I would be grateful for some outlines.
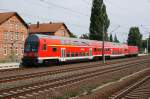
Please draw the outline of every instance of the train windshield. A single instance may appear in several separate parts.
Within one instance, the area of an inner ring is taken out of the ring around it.
[[[37,52],[38,50],[38,43],[36,42],[27,42],[25,45],[25,52]]]

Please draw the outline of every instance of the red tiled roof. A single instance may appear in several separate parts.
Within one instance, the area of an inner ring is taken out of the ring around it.
[[[13,12],[7,12],[5,13],[0,13],[0,24],[1,24],[7,20],[11,17],[15,15],[17,13]]]
[[[1,24],[6,21],[10,18],[15,15],[21,20],[26,27],[28,27],[24,20],[19,16],[17,12],[6,12],[4,13],[0,13],[0,24]]]
[[[30,33],[35,33],[39,32],[37,33],[42,32],[56,32],[60,27],[64,25],[64,23],[42,23],[41,25],[40,23],[38,27],[38,24],[32,24],[28,27],[30,27],[29,30]]]

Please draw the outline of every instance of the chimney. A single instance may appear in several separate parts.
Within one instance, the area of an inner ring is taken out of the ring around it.
[[[40,24],[38,20],[37,24],[37,28],[39,28],[39,24]]]

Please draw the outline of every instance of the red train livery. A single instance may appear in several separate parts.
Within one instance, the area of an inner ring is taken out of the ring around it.
[[[89,40],[73,38],[69,38],[53,36],[38,34],[35,34],[31,35],[26,39],[24,53],[22,60],[24,64],[33,64],[44,63],[59,62],[75,60],[89,59],[90,60],[94,59],[98,59],[102,57],[102,43],[101,41]],[[118,57],[129,56],[138,55],[138,47],[136,46],[129,46],[126,44],[117,43],[109,42],[105,42],[105,47],[104,52],[106,57]]]

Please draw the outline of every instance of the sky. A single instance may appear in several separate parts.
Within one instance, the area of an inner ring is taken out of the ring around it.
[[[38,20],[40,23],[57,22],[64,22],[67,26],[71,32],[72,32],[79,37],[81,35],[85,33],[89,33],[90,18],[91,14],[92,0],[0,0],[0,12],[8,12],[13,11],[18,12],[21,17],[28,23],[37,23]],[[116,34],[118,38],[121,42],[126,42],[128,33],[129,32],[129,28],[133,26],[137,26],[141,29],[140,30],[143,35],[143,39],[145,39],[148,37],[150,30],[150,0],[104,0],[107,9],[107,13],[111,22],[108,31],[108,35],[113,34],[113,36]]]

